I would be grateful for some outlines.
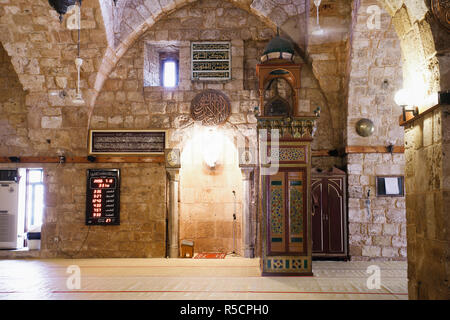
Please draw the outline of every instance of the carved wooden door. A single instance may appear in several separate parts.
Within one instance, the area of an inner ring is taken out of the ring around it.
[[[284,171],[280,170],[277,174],[270,176],[267,187],[268,193],[268,205],[269,211],[267,224],[268,236],[268,255],[298,255],[306,253],[306,229],[307,217],[306,212],[307,208],[306,197],[306,190],[307,184],[306,175],[304,170],[292,171]]]
[[[345,205],[345,177],[312,177],[312,248],[313,256],[340,256],[344,257],[347,256],[347,223]]]

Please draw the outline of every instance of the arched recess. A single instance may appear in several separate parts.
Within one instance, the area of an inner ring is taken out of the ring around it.
[[[185,118],[181,119],[173,110],[181,110],[173,108],[173,104],[165,104],[166,100],[176,100],[168,97],[169,95],[174,96],[178,90],[160,96],[161,92],[156,93],[156,99],[149,97],[159,88],[142,87],[142,83],[134,82],[135,86],[131,88],[133,92],[126,92],[127,97],[131,98],[128,103],[124,100],[120,103],[115,104],[110,100],[104,101],[111,98],[116,99],[118,95],[125,96],[121,92],[125,81],[132,80],[126,75],[133,74],[141,74],[142,68],[138,71],[122,70],[122,68],[130,68],[140,64],[143,57],[143,41],[156,41],[152,38],[148,39],[148,35],[159,29],[157,24],[166,25],[167,21],[163,17],[170,18],[170,14],[163,16],[149,28],[146,36],[142,30],[143,37],[137,37],[135,40],[123,54],[108,77],[101,89],[93,112],[92,123],[92,128],[99,129],[100,117],[111,121],[112,125],[117,124],[116,127],[111,126],[106,128],[130,128],[136,129],[145,128],[169,128],[170,147],[178,147],[184,151],[185,140],[189,140],[189,128],[184,123],[190,121],[189,112],[186,112],[186,107],[189,108],[190,102],[197,91],[202,90],[202,84],[192,84],[189,78],[186,84],[188,89],[182,86],[185,81],[180,81],[180,91],[189,91],[182,94],[183,111]],[[230,189],[236,190],[237,202],[243,191],[241,185],[243,180],[237,161],[237,152],[239,144],[236,140],[243,140],[250,135],[253,135],[247,142],[255,144],[256,122],[253,115],[245,111],[240,112],[245,106],[246,110],[252,109],[257,104],[248,104],[249,100],[258,100],[257,90],[243,90],[242,74],[237,73],[236,82],[241,82],[239,88],[233,91],[233,81],[220,85],[230,98],[232,105],[232,113],[227,123],[223,125],[224,129],[230,129],[229,139],[234,146],[228,149],[234,153],[229,155],[234,161],[228,169],[232,174],[221,174],[222,179],[229,180],[227,184],[221,183],[217,176],[213,176],[219,171],[208,171],[208,175],[200,176],[197,171],[197,181],[206,181],[206,183],[200,183],[202,192],[196,191],[200,196],[205,197],[208,193],[208,187],[213,190],[211,196],[224,194],[224,200],[219,196],[213,197],[224,211],[226,207],[228,213],[233,210],[233,196]],[[271,39],[274,34],[273,29],[269,29],[266,23],[254,15],[245,10],[239,9],[245,17],[251,17],[252,24],[258,25],[258,30],[269,30],[266,36],[254,38],[263,43]],[[191,204],[195,205],[188,193],[193,189],[186,187],[184,171],[180,176],[180,203],[187,206],[181,208],[181,213],[186,212]],[[244,58],[244,47],[243,40],[234,39],[233,44],[233,51],[235,51],[234,61]],[[180,63],[189,64],[189,43],[183,43],[179,42]],[[163,121],[153,121],[153,119],[165,119],[172,117],[169,121],[178,122],[172,128]],[[133,122],[125,124],[123,120],[127,117],[131,118],[132,114],[136,115]],[[220,185],[227,186],[228,190],[222,192],[218,192]],[[230,7],[229,2],[222,2],[221,7],[226,3],[230,11],[234,10],[235,6]],[[150,125],[141,123],[146,118],[151,118]],[[309,73],[310,83],[314,81],[311,70]],[[220,90],[217,84],[209,84]],[[231,214],[227,213],[226,218],[232,218]],[[243,69],[238,65],[234,70]],[[200,2],[192,2],[192,7]],[[231,239],[229,231],[226,238]],[[223,28],[234,28],[234,26],[229,26]],[[243,30],[247,28],[243,26],[239,28]],[[209,0],[202,2],[209,4]],[[174,16],[179,11],[174,11]],[[204,199],[205,204],[209,199]],[[240,208],[240,203],[235,204]],[[185,214],[180,214],[182,219]],[[255,54],[255,60],[259,57]],[[231,249],[229,243],[227,249]],[[120,72],[121,78],[117,77]],[[216,246],[215,250],[221,248]],[[120,82],[119,86],[114,86]],[[187,40],[190,38],[181,38]],[[127,111],[131,110],[133,114]]]

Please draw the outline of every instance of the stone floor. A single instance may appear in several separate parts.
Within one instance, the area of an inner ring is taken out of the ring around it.
[[[41,260],[36,259],[18,260],[0,260],[0,299],[126,299],[203,300],[214,299],[255,300],[272,299],[292,300],[300,299],[378,299],[386,300],[407,299],[407,262],[341,262],[315,261],[313,265],[314,277],[260,277],[259,259],[246,259],[238,257],[228,257],[222,260],[202,259],[79,259],[75,260],[65,259]],[[366,271],[369,265],[377,265],[381,271],[381,284],[379,289],[367,289],[367,280],[370,275]],[[67,272],[70,265],[78,266],[80,271],[80,289],[71,289],[70,285],[76,284],[71,273]]]

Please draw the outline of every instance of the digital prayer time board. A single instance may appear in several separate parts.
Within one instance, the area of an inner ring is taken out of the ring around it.
[[[87,186],[86,209],[86,225],[120,225],[120,169],[87,169]]]

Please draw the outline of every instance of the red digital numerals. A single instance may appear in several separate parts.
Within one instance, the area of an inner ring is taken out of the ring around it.
[[[107,188],[111,188],[113,183],[114,183],[114,179],[109,179],[97,178],[93,180],[93,182],[96,186],[94,187],[102,189]]]
[[[94,218],[98,218],[101,217],[102,207],[102,190],[98,189],[94,189],[93,192],[93,197],[92,201],[93,205],[93,216]]]

